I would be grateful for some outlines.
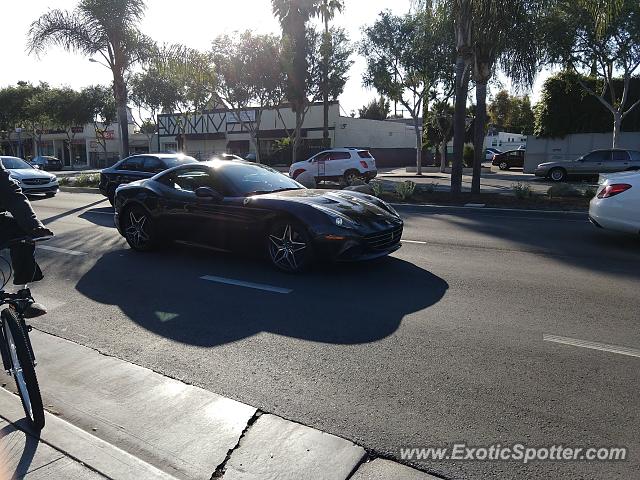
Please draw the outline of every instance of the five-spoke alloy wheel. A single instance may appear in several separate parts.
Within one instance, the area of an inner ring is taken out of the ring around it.
[[[268,251],[270,260],[275,267],[286,272],[293,273],[302,271],[310,265],[313,256],[312,247],[309,237],[305,230],[294,222],[289,221],[277,222],[272,228],[268,236]]]
[[[139,251],[147,251],[152,249],[155,245],[154,231],[151,218],[147,211],[138,206],[134,206],[124,211],[123,226],[126,240],[132,249]]]

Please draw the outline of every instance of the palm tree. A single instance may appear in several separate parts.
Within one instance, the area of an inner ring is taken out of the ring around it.
[[[287,78],[287,97],[296,115],[296,125],[292,150],[293,162],[296,162],[296,154],[300,139],[300,132],[304,116],[304,112],[307,102],[306,81],[308,65],[307,59],[308,45],[306,27],[309,20],[318,13],[318,0],[272,0],[272,7],[274,14],[280,22],[283,34],[283,63]]]
[[[532,87],[541,58],[538,45],[530,36],[521,34],[525,32],[534,32],[538,16],[545,6],[545,0],[474,0],[472,7],[473,16],[472,33],[472,75],[476,90],[476,106],[474,142],[475,155],[473,169],[472,193],[480,193],[481,164],[484,159],[484,142],[487,117],[486,102],[488,84],[498,66],[517,86]]]
[[[318,13],[324,23],[324,33],[322,45],[322,55],[323,53],[322,66],[323,84],[322,86],[324,113],[323,118],[323,144],[325,148],[330,146],[328,125],[329,103],[329,62],[331,43],[331,38],[329,30],[329,22],[337,12],[342,12],[344,8],[344,0],[321,0],[317,7]]]
[[[55,45],[63,47],[66,51],[74,51],[90,57],[90,60],[103,64],[111,70],[113,77],[113,93],[116,102],[121,135],[121,155],[129,155],[127,95],[126,75],[132,65],[142,60],[151,49],[151,41],[138,30],[138,23],[144,13],[146,6],[144,0],[80,0],[76,8],[71,11],[55,9],[48,12],[32,23],[29,32],[28,49],[30,53],[40,54],[46,47]],[[102,61],[96,60],[94,56],[100,57]]]

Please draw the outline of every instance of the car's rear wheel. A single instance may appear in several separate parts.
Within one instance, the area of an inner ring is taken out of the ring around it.
[[[275,223],[270,229],[267,238],[267,246],[269,258],[273,266],[280,270],[290,273],[297,273],[305,270],[310,266],[313,261],[313,247],[309,236],[305,228],[297,222],[290,220],[283,220]]]
[[[562,168],[554,168],[549,171],[549,177],[552,181],[557,182],[561,182],[565,180],[566,180],[567,175],[566,171]]]
[[[499,163],[499,166],[500,170],[509,170],[509,164],[505,161],[503,161]]]
[[[150,215],[145,209],[138,205],[134,205],[124,210],[122,217],[122,227],[126,241],[133,250],[140,251],[149,251],[157,246],[158,241],[153,222]]]
[[[344,173],[344,180],[347,185],[352,185],[356,180],[360,179],[360,174],[361,173],[356,170],[350,170]]]

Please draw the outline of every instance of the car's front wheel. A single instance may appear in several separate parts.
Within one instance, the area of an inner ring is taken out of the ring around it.
[[[313,260],[313,248],[310,237],[302,225],[296,222],[289,220],[277,221],[270,229],[268,234],[267,241],[268,256],[273,266],[283,271],[290,273],[297,273],[303,271],[309,267]]]
[[[505,161],[501,162],[500,161],[499,166],[500,170],[509,170],[509,164]]]
[[[554,168],[549,171],[549,177],[552,181],[557,182],[561,182],[565,180],[566,180],[567,174],[565,170],[561,168]]]
[[[122,221],[122,225],[126,240],[132,249],[143,252],[152,250],[157,244],[156,232],[150,215],[145,209],[137,205],[135,205],[126,209],[123,214]]]

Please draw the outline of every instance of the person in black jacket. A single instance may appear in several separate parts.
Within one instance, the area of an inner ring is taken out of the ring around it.
[[[0,248],[9,247],[14,274],[14,285],[21,285],[42,280],[43,274],[34,257],[35,245],[31,242],[10,243],[13,240],[25,238],[37,238],[53,236],[52,232],[39,221],[28,200],[17,183],[11,179],[9,174],[0,161],[0,213]],[[31,310],[42,308],[41,314],[46,312],[42,306],[34,303]],[[4,212],[11,213],[10,217]]]

